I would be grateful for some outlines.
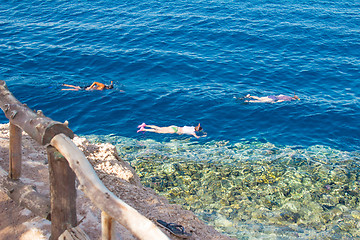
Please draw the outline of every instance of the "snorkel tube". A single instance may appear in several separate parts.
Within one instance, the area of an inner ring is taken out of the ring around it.
[[[113,81],[111,81],[110,85],[107,86],[107,89],[110,89],[114,88],[113,85]]]

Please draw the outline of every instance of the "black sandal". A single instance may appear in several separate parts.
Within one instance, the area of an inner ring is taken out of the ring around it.
[[[189,233],[185,232],[185,230],[183,226],[173,223],[166,223],[166,222],[161,220],[157,220],[157,224],[162,227],[169,231],[171,233],[178,237],[183,238],[185,239],[190,237],[192,235]]]

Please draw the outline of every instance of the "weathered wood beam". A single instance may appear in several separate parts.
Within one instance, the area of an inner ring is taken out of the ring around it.
[[[136,238],[143,240],[153,239],[162,240],[170,240],[156,225],[133,208],[124,202],[106,188],[100,179],[99,179],[91,165],[88,161],[85,156],[72,141],[72,140],[63,134],[60,134],[53,137],[50,143],[53,146],[66,158],[70,166],[76,174],[77,177],[80,183],[80,187],[87,197],[101,210],[107,213],[111,217],[127,228]]]
[[[22,137],[22,129],[17,126],[11,123],[10,124],[10,134],[9,155],[9,177],[12,179],[19,179],[21,175],[22,149],[22,141],[21,143]]]
[[[8,178],[8,174],[0,167],[0,189],[6,193],[13,201],[22,206],[30,210],[38,216],[49,220],[51,219],[50,214],[50,199],[38,193],[33,186],[25,184],[19,180],[15,180]]]
[[[47,150],[49,165],[50,187],[51,211],[51,235],[50,240],[54,240],[58,239],[63,232],[70,227],[74,227],[77,225],[76,210],[76,196],[75,179],[75,175],[65,158],[52,146],[48,146]]]
[[[59,122],[54,121],[46,116],[40,111],[36,113],[29,108],[25,105],[21,104],[12,94],[8,89],[5,81],[0,80],[0,108],[4,111],[5,115],[9,120],[13,124],[19,127],[27,133],[40,144],[45,145],[49,143],[52,137],[60,133],[63,133],[72,139],[74,135],[67,125]]]

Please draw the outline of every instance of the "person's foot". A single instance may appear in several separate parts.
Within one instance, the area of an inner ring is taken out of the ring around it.
[[[251,96],[252,95],[248,94],[244,97],[246,98],[250,98]]]
[[[143,122],[142,124],[137,127],[137,128],[141,128],[146,126],[145,122],[144,124]]]
[[[145,130],[146,129],[142,126],[137,132],[138,133]]]

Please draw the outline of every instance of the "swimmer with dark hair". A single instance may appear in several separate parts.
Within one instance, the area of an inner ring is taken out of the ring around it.
[[[83,87],[79,86],[71,85],[67,84],[63,84],[63,86],[68,87],[70,88],[65,89],[61,89],[64,90],[72,91],[85,90],[99,90],[112,89],[113,87],[113,81],[111,81],[110,85],[106,85],[102,83],[97,82],[93,82],[91,85]]]
[[[197,136],[196,132],[202,131],[202,127],[200,126],[200,122],[196,127],[192,126],[188,126],[180,127],[173,125],[166,127],[160,127],[153,125],[147,125],[144,123],[143,123],[137,127],[140,128],[137,132],[141,132],[142,131],[146,132],[165,133],[173,134],[175,133],[180,135],[184,134],[191,135],[197,138],[200,138],[200,136]],[[149,128],[144,128],[147,127]]]

